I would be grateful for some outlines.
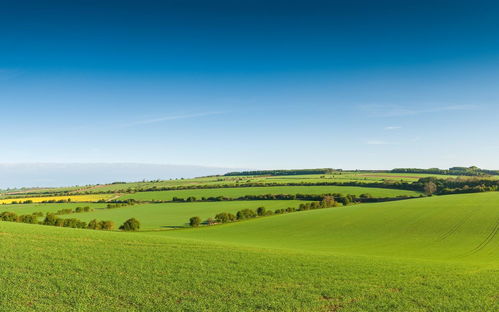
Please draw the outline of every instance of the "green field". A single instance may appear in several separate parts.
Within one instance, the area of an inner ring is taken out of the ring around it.
[[[141,229],[146,230],[179,227],[185,226],[191,216],[199,216],[204,220],[210,217],[214,217],[217,213],[224,212],[228,212],[235,213],[239,210],[247,208],[255,210],[259,207],[262,206],[272,210],[290,207],[297,208],[302,201],[289,201],[285,200],[279,201],[265,201],[235,201],[213,202],[176,203],[148,204],[143,204],[110,209],[97,209],[93,212],[77,214],[77,218],[83,221],[89,221],[93,219],[106,220],[114,221],[118,226],[128,219],[133,217],[137,219],[141,222]]]
[[[107,204],[103,203],[47,203],[43,204],[37,203],[39,204],[6,204],[0,205],[0,212],[8,211],[17,213],[18,215],[27,214],[31,214],[35,212],[52,213],[56,212],[60,210],[69,208],[74,209],[77,207],[83,207],[88,206],[94,209],[101,208],[105,208]]]
[[[413,191],[389,189],[377,188],[351,187],[347,186],[279,186],[277,187],[252,187],[230,188],[208,189],[196,189],[168,191],[140,192],[123,196],[119,198],[120,200],[131,199],[146,201],[158,200],[169,201],[174,197],[185,198],[193,196],[200,200],[203,197],[215,197],[222,196],[231,198],[235,198],[248,195],[283,194],[318,194],[339,193],[345,195],[349,194],[354,195],[359,195],[368,193],[376,197],[416,196],[420,195],[420,193]]]
[[[171,237],[195,239],[266,248],[281,248],[340,254],[368,255],[398,257],[416,257],[426,259],[453,260],[473,260],[498,263],[499,257],[499,192],[489,193],[444,196],[383,203],[364,204],[294,213],[242,222],[187,231],[177,231],[160,234]]]
[[[189,230],[137,233],[124,233],[58,228],[45,226],[0,222],[0,283],[0,299],[3,309],[9,311],[97,311],[375,311],[498,311],[499,254],[497,228],[499,220],[499,193],[445,196],[386,203],[357,205],[287,214],[225,225]]]

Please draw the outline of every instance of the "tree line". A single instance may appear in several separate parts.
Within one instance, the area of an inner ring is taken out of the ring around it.
[[[427,174],[447,175],[470,176],[476,176],[495,175],[499,175],[499,171],[495,170],[488,170],[479,168],[475,166],[469,167],[454,167],[447,169],[431,168],[427,169],[411,168],[397,168],[390,171],[392,173],[406,173]]]
[[[238,211],[234,214],[227,212],[222,212],[215,215],[214,218],[209,218],[203,222],[199,216],[190,217],[188,224],[192,227],[197,227],[202,224],[209,225],[219,224],[245,220],[259,217],[275,215],[309,210],[320,209],[340,206],[342,204],[338,202],[331,196],[325,196],[321,201],[317,201],[300,204],[298,208],[291,207],[272,210],[268,210],[264,207],[259,207],[255,210],[247,208]]]
[[[75,218],[60,218],[54,213],[47,213],[42,221],[39,221],[40,213],[27,214],[23,215],[18,215],[14,212],[5,211],[5,212],[0,213],[0,221],[13,222],[42,225],[84,229],[101,230],[113,230],[115,226],[114,222],[107,220],[100,220],[94,219],[88,222],[88,223]],[[134,218],[131,218],[124,222],[119,228],[120,230],[127,231],[136,231],[140,229],[140,222]]]
[[[330,168],[321,168],[317,169],[300,169],[278,170],[266,170],[248,171],[230,172],[223,175],[226,176],[256,176],[263,175],[272,176],[295,175],[301,175],[324,174],[332,174],[332,173],[341,171],[343,170],[338,170]]]

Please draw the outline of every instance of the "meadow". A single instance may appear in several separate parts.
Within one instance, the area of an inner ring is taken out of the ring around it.
[[[185,199],[192,196],[200,199],[203,197],[215,197],[222,196],[230,198],[236,198],[247,195],[283,194],[319,194],[337,193],[345,195],[349,194],[358,196],[366,193],[370,194],[374,197],[420,196],[419,192],[403,190],[376,188],[341,186],[278,186],[276,187],[251,187],[229,188],[207,189],[196,189],[168,191],[141,192],[125,195],[119,198],[120,200],[133,199],[141,201],[150,201],[155,200],[170,201],[175,197]]]
[[[255,210],[261,206],[272,210],[292,207],[297,208],[302,201],[283,200],[275,201],[241,201],[207,202],[177,203],[145,204],[141,204],[110,209],[97,209],[92,212],[77,214],[79,219],[87,222],[93,219],[110,220],[114,222],[118,225],[132,217],[138,219],[141,223],[141,230],[154,230],[165,229],[188,226],[189,217],[198,216],[204,220],[221,212],[226,212],[235,213],[239,210],[248,208]]]
[[[94,211],[58,216],[64,218],[111,220],[118,226],[133,216],[141,222],[141,231],[133,232],[76,229],[0,221],[0,311],[347,311],[499,311],[499,192],[436,196],[389,202],[356,204],[268,216],[230,223],[190,228],[187,223],[190,217],[197,216],[204,220],[221,212],[231,212],[263,206],[269,210],[297,207],[305,201],[291,200],[270,200],[162,203],[141,203],[110,208],[97,200],[170,200],[174,197],[233,197],[264,194],[311,194],[338,193],[359,195],[367,192],[376,197],[392,197],[400,195],[420,195],[416,192],[378,188],[335,186],[282,186],[199,189],[140,192],[121,195],[120,190],[142,186],[243,183],[247,181],[282,182],[340,180],[337,176],[306,175],[273,177],[211,177],[199,179],[133,183],[91,187],[96,190],[110,188],[110,194],[27,197],[12,200],[34,200],[32,204],[2,204],[0,211],[12,211],[19,215],[37,212],[53,213],[63,209],[90,206]],[[393,174],[363,173],[341,173],[345,181],[380,181]],[[57,200],[71,198],[71,203],[38,203],[43,200]],[[419,179],[410,174],[401,179]]]
[[[356,205],[295,213],[197,229],[159,232],[120,233],[60,228],[4,222],[0,222],[0,282],[0,299],[3,309],[9,311],[96,311],[405,311],[498,311],[497,282],[499,277],[498,250],[498,237],[494,235],[494,223],[498,221],[497,193],[486,194],[456,195],[387,203]],[[411,203],[407,209],[403,204]]]

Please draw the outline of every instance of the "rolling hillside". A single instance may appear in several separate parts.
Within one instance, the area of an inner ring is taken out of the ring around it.
[[[498,261],[499,255],[499,192],[489,193],[444,196],[383,203],[357,205],[294,213],[242,222],[187,231],[160,233],[168,236],[269,248],[284,248],[317,252],[391,256],[396,257],[416,257],[438,259]]]

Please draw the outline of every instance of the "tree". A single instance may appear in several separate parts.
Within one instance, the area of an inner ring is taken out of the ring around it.
[[[191,217],[189,220],[189,225],[192,227],[198,227],[200,225],[201,221],[200,217],[196,216],[195,217]]]
[[[114,229],[114,225],[115,226],[113,221],[100,221],[98,225],[99,229],[106,230],[110,230]]]
[[[426,195],[431,195],[437,191],[437,186],[433,181],[429,181],[424,184],[424,190]]]
[[[266,211],[265,207],[258,207],[257,210],[257,215],[260,216],[264,216],[266,212]]]
[[[96,219],[91,220],[88,224],[87,227],[89,229],[91,229],[95,230],[99,229],[98,227],[98,223]]]
[[[120,230],[127,231],[138,231],[140,228],[140,223],[137,219],[133,218],[126,220],[119,228]]]
[[[215,216],[215,220],[218,222],[223,223],[232,222],[236,220],[236,216],[230,213],[225,212],[221,212],[223,213],[220,213]]]

